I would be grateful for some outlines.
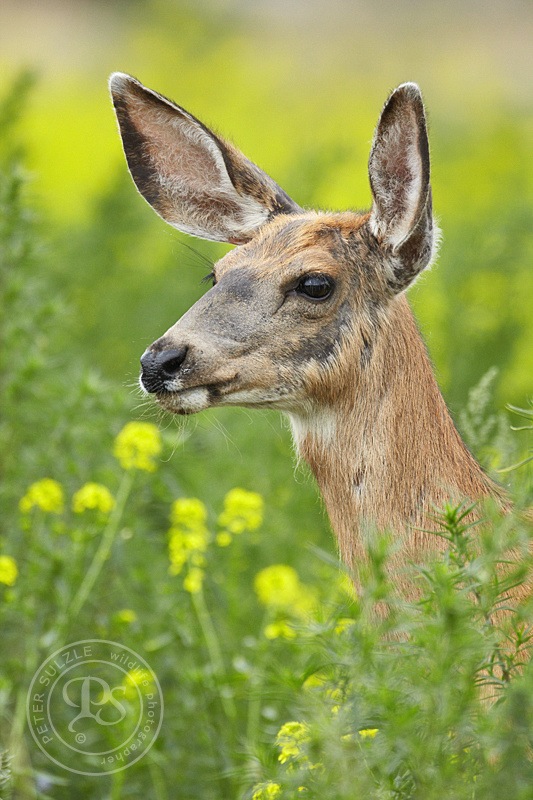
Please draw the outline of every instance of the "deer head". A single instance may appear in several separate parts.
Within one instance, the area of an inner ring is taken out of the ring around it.
[[[185,415],[218,405],[277,408],[298,419],[333,403],[347,359],[363,372],[372,357],[374,342],[400,295],[430,262],[436,241],[432,216],[428,144],[424,108],[418,86],[408,82],[391,93],[379,119],[370,155],[369,173],[373,204],[369,213],[303,211],[270,177],[185,110],[126,75],[115,73],[109,81],[129,169],[138,190],[162,218],[181,231],[200,237],[239,245],[214,266],[212,288],[142,356],[141,384],[166,410]]]

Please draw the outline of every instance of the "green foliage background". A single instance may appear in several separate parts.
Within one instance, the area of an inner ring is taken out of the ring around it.
[[[0,119],[0,284],[1,288],[0,551],[16,558],[20,573],[14,588],[2,588],[1,745],[17,753],[16,777],[6,788],[15,797],[251,797],[251,785],[275,773],[275,734],[283,722],[300,713],[302,684],[321,658],[342,662],[347,654],[329,639],[265,642],[261,635],[264,613],[253,590],[255,573],[272,564],[290,565],[320,596],[325,614],[356,616],[325,557],[336,552],[313,485],[302,467],[295,468],[289,434],[276,414],[221,409],[178,424],[140,403],[135,387],[139,354],[202,294],[201,278],[226,248],[188,239],[161,223],[136,194],[124,164],[105,83],[111,70],[126,71],[171,97],[233,140],[302,204],[334,209],[369,206],[366,163],[373,127],[389,89],[405,80],[417,80],[424,91],[430,120],[435,208],[444,236],[439,263],[409,292],[447,399],[476,455],[490,468],[506,467],[527,455],[527,433],[510,435],[505,403],[526,407],[533,386],[533,162],[532,9],[526,3],[352,3],[347,0],[278,3],[149,1],[32,3],[5,0],[0,9],[0,91],[6,99]],[[100,481],[116,493],[122,480],[112,453],[113,439],[126,422],[140,418],[160,424],[165,448],[158,473],[137,483],[110,556],[82,613],[62,631],[67,638],[114,637],[146,654],[164,686],[168,724],[151,757],[112,781],[78,779],[56,770],[25,739],[21,705],[34,667],[58,640],[58,614],[64,614],[97,546],[97,529],[73,536],[80,524],[71,515],[61,536],[48,521],[32,539],[21,524],[18,502],[30,484],[46,476],[60,481],[68,499],[86,481]],[[213,527],[227,492],[236,485],[262,494],[267,508],[261,533],[240,541],[231,557],[214,550],[206,596],[217,617],[227,676],[215,675],[186,594],[168,573],[167,532],[170,503],[178,497],[197,496],[207,505]],[[220,705],[221,687],[234,697],[240,712],[230,726]],[[532,483],[526,467],[515,480],[525,498]],[[481,393],[468,395],[493,365],[498,369]],[[136,622],[126,629],[116,615],[125,608],[135,611]],[[408,789],[375,797],[422,797]],[[330,766],[337,771],[341,751],[330,752]],[[371,674],[373,663],[362,661],[362,675]],[[492,762],[487,744],[484,766]],[[337,798],[351,795],[339,786]]]

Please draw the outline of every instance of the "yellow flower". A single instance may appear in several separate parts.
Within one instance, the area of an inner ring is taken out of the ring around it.
[[[225,547],[231,544],[232,540],[231,534],[227,531],[222,531],[217,534],[216,539],[216,543],[221,547]]]
[[[196,594],[201,591],[204,575],[204,571],[197,567],[192,567],[189,571],[183,582],[183,586],[185,590],[192,594]]]
[[[34,508],[38,508],[46,512],[59,514],[63,512],[64,504],[64,495],[62,487],[56,480],[48,478],[44,478],[32,484],[19,502],[19,507],[22,513],[28,513]]]
[[[124,470],[137,469],[151,472],[157,468],[154,460],[161,452],[162,448],[161,436],[156,426],[150,423],[142,422],[128,422],[117,436],[114,443],[113,453]]]
[[[341,706],[340,704],[343,699],[343,695],[340,689],[329,689],[326,691],[326,695],[333,703],[331,710],[333,714],[337,714],[340,710]]]
[[[101,484],[90,482],[85,484],[73,495],[72,506],[74,512],[80,514],[87,510],[97,510],[104,514],[109,514],[115,503],[114,499],[107,487]]]
[[[232,534],[239,534],[245,531],[252,531],[257,529],[262,525],[264,502],[262,497],[259,493],[252,492],[239,488],[234,488],[228,492],[224,499],[224,505],[223,510],[218,519],[219,525],[224,528]]]
[[[337,620],[335,628],[335,633],[340,634],[338,635],[342,634],[351,628],[355,625],[355,620],[350,618],[341,618]]]
[[[253,791],[252,800],[275,800],[281,796],[281,787],[279,784],[268,781],[269,782],[262,783],[255,786]]]
[[[183,537],[179,531],[173,531],[172,528],[170,532],[169,549],[170,566],[169,569],[170,574],[175,575],[180,574],[184,566],[187,562],[188,554],[183,542]]]
[[[309,728],[306,724],[294,721],[291,721],[284,724],[280,729],[276,738],[276,744],[280,749],[280,753],[278,757],[279,762],[283,764],[289,761],[295,761],[301,759],[302,757],[306,758],[301,747],[310,740]]]
[[[131,624],[137,620],[137,614],[131,609],[123,609],[118,611],[115,617],[118,622],[126,624]]]
[[[273,622],[266,625],[263,632],[266,638],[271,640],[278,638],[292,639],[296,637],[296,631],[284,620],[278,620],[280,621]]]
[[[368,728],[370,729],[363,729],[358,732],[360,736],[364,739],[371,739],[375,738],[375,737],[379,731],[379,729],[374,729]]]
[[[193,530],[204,527],[207,520],[207,511],[205,506],[202,501],[196,498],[179,498],[172,504],[170,518],[172,525],[185,527]]]
[[[0,582],[8,586],[13,586],[18,576],[18,568],[15,559],[8,555],[0,556]]]
[[[318,672],[313,673],[304,681],[303,686],[306,690],[307,689],[323,688],[325,683],[327,679],[325,675]]]
[[[151,694],[154,690],[154,681],[152,673],[149,670],[138,668],[134,670],[131,670],[126,674],[124,692],[126,697],[131,700],[135,699],[138,695],[138,691],[143,695]]]
[[[263,569],[255,576],[254,587],[259,600],[262,604],[273,611],[280,610],[288,611],[297,616],[304,617],[310,613],[316,604],[316,599],[312,590],[300,582],[297,572],[288,565],[278,564]]]
[[[207,510],[204,504],[197,498],[180,498],[173,503],[170,516],[172,526],[169,531],[169,542],[170,574],[179,575],[187,564],[189,569],[183,583],[184,588],[192,594],[199,592],[203,583],[205,560],[204,554],[208,548],[210,535],[206,524],[207,520]]]

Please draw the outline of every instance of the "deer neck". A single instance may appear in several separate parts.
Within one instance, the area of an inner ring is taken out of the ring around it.
[[[366,525],[394,531],[404,540],[400,552],[411,559],[437,538],[419,530],[434,527],[429,515],[449,500],[476,499],[489,494],[499,495],[499,490],[483,472],[463,443],[452,421],[435,380],[425,348],[406,300],[402,296],[393,301],[386,321],[373,341],[370,357],[361,358],[363,342],[354,342],[353,352],[342,353],[337,379],[324,400],[324,391],[310,414],[290,416],[298,453],[309,463],[320,489],[345,562],[354,566],[364,555],[362,532]]]

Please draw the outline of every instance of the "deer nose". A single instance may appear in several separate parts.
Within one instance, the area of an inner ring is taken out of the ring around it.
[[[175,378],[178,374],[187,355],[188,347],[185,345],[179,348],[169,349],[156,352],[150,349],[146,350],[140,360],[142,369],[141,380],[142,384],[147,391],[151,393],[155,393],[164,390],[166,382]]]

